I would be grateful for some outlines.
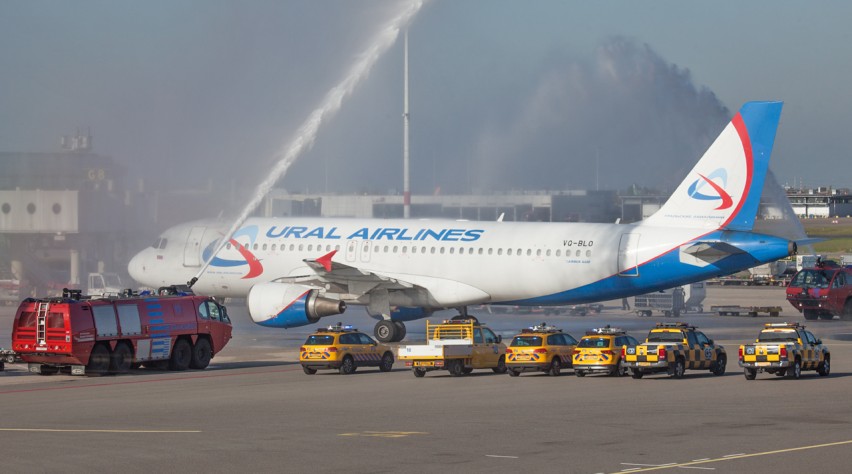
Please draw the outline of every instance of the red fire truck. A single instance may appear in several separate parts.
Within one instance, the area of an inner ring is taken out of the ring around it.
[[[231,337],[232,327],[225,308],[210,297],[198,296],[178,287],[164,287],[155,294],[134,294],[128,290],[118,297],[84,297],[79,290],[64,290],[61,298],[26,299],[20,305],[16,313],[12,335],[13,348],[29,366],[29,371],[42,374],[53,374],[62,371],[77,375],[90,374],[122,373],[139,366],[176,370],[205,369],[214,355],[223,349]]]

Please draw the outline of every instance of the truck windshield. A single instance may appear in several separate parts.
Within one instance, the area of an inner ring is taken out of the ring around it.
[[[790,284],[791,287],[828,288],[829,282],[833,274],[824,270],[809,269],[807,270],[803,270],[798,273]]]
[[[120,279],[118,275],[113,273],[103,273],[104,282],[106,287],[116,288],[120,288],[121,284]]]
[[[786,342],[790,341],[795,342],[798,338],[797,333],[792,331],[785,332],[761,332],[757,342]]]
[[[681,332],[651,332],[647,338],[648,342],[681,342],[684,338]]]
[[[537,336],[516,336],[512,341],[510,345],[512,347],[536,347],[542,345],[542,338]]]

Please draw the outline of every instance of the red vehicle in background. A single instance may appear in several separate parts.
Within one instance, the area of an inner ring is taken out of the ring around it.
[[[841,267],[831,262],[822,262],[818,260],[816,266],[812,268],[805,268],[796,273],[786,290],[786,297],[792,306],[801,312],[806,320],[813,320],[818,319],[830,320],[837,316],[844,320],[852,320],[852,267]]]
[[[134,295],[129,290],[117,297],[82,297],[80,290],[64,290],[62,297],[38,299],[28,298],[21,303],[16,313],[12,335],[12,347],[29,366],[30,373],[53,374],[62,370],[76,375],[91,374],[120,373],[143,364],[147,367],[166,368],[172,370],[205,369],[214,355],[223,349],[231,337],[232,327],[225,308],[210,297],[198,296],[176,287],[164,287],[155,295]]]

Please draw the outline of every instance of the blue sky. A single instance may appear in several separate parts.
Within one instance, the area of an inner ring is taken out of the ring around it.
[[[743,101],[767,99],[786,101],[771,167],[781,184],[802,180],[806,185],[852,186],[850,148],[852,55],[848,53],[852,4],[841,2],[756,1],[752,2],[613,1],[603,2],[471,0],[427,2],[410,27],[413,189],[424,194],[439,186],[446,192],[592,187],[596,168],[601,188],[621,188],[634,184],[672,190]],[[93,129],[96,151],[128,164],[131,172],[168,187],[213,180],[250,188],[269,168],[272,157],[342,75],[400,3],[387,1],[74,1],[3,1],[0,11],[0,151],[57,151],[59,137],[80,127]],[[401,188],[402,53],[399,43],[379,61],[367,80],[345,102],[339,116],[320,130],[315,147],[304,155],[280,184],[294,191],[391,191]]]

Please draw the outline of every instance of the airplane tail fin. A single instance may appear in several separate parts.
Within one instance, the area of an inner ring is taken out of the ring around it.
[[[779,102],[748,102],[740,109],[661,209],[644,221],[649,224],[662,226],[693,227],[747,231],[752,230],[758,209],[783,103]]]

